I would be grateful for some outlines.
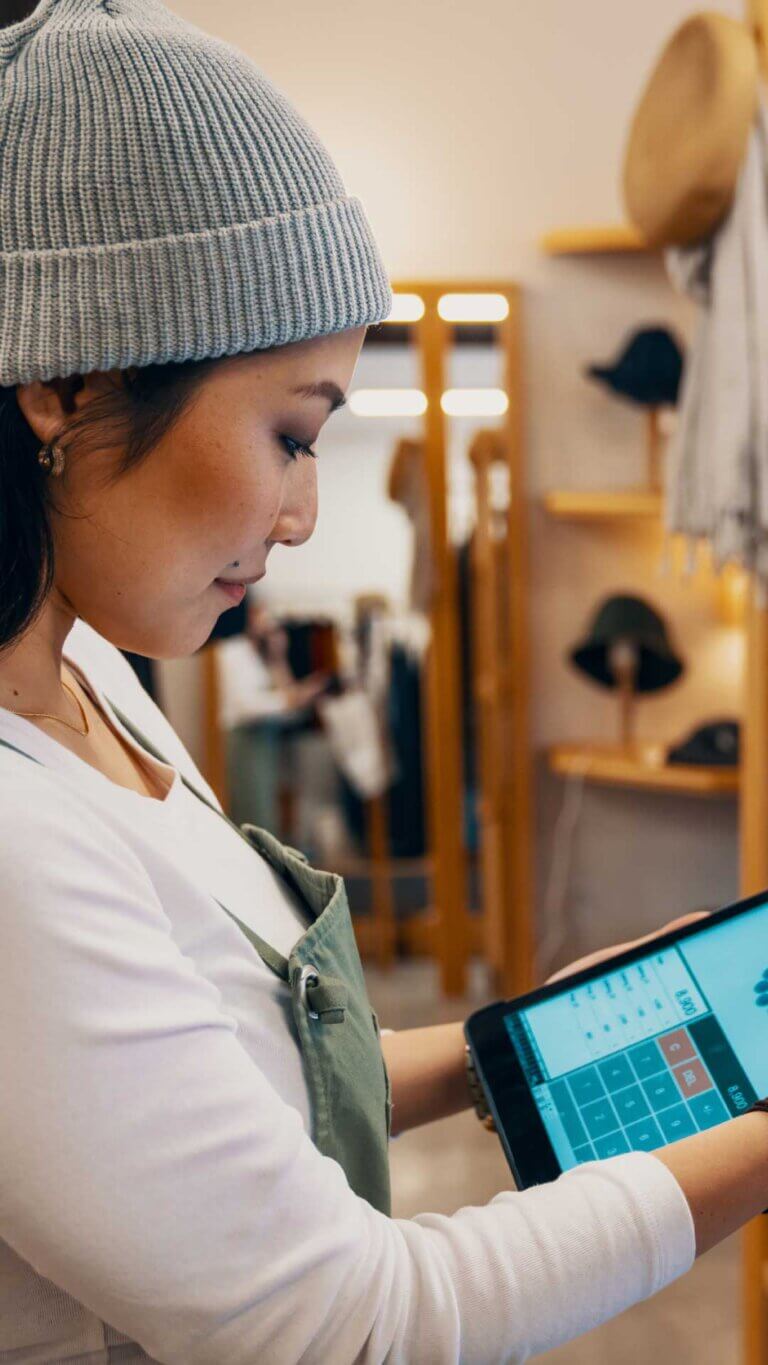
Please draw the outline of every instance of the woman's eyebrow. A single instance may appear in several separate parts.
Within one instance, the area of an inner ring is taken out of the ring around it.
[[[332,381],[322,381],[316,383],[312,383],[298,386],[292,389],[292,393],[306,397],[323,397],[329,400],[331,413],[345,405],[346,399],[340,387]]]

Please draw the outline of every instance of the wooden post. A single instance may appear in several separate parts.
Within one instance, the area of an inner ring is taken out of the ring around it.
[[[743,895],[757,893],[768,885],[768,696],[768,613],[758,600],[756,585],[752,582],[747,610],[747,648],[745,712],[743,730],[740,821],[741,841],[741,886]],[[743,1232],[743,1322],[744,1358],[746,1365],[768,1365],[768,1219],[761,1217],[749,1225]],[[762,76],[768,75],[768,0],[746,0],[745,18],[754,30]]]
[[[661,492],[663,484],[661,463],[664,443],[661,430],[659,408],[650,408],[647,413],[648,469],[648,482],[650,489],[654,492]]]
[[[520,290],[512,286],[504,290],[510,307],[507,319],[499,325],[499,336],[505,351],[505,386],[509,402],[502,433],[509,480],[509,495],[506,530],[508,618],[509,638],[501,678],[502,713],[506,718],[509,739],[503,746],[505,769],[503,774],[504,838],[509,847],[509,871],[505,901],[509,922],[504,969],[505,988],[511,994],[523,993],[533,985],[534,952],[533,893],[533,822],[531,798],[533,770],[529,720],[530,660],[528,613],[529,591],[528,507],[524,457],[524,394]]]
[[[442,287],[432,285],[418,287],[425,304],[424,317],[416,324],[421,350],[422,381],[428,404],[424,420],[424,439],[434,577],[430,615],[431,639],[427,656],[426,716],[429,831],[434,864],[434,900],[437,916],[437,937],[442,989],[447,996],[465,993],[468,940],[466,905],[468,890],[463,834],[462,805],[463,784],[459,687],[459,652],[457,610],[457,578],[454,551],[448,540],[445,420],[440,401],[445,387],[446,326],[436,310]]]
[[[633,682],[633,674],[630,674],[621,679],[619,686],[620,710],[620,743],[623,750],[628,751],[632,748],[635,735],[636,697]]]
[[[376,946],[376,958],[379,966],[387,969],[392,966],[395,954],[396,926],[387,823],[386,796],[379,796],[366,802],[366,815],[371,865],[371,889],[372,915]]]
[[[476,520],[472,546],[472,611],[474,667],[473,686],[478,732],[478,805],[485,953],[495,988],[503,989],[506,932],[502,784],[503,757],[500,751],[501,611],[499,575],[501,567],[498,542],[494,525],[496,519],[491,498],[491,473],[493,465],[503,458],[503,445],[496,431],[480,431],[474,439],[469,454],[475,472]]]
[[[768,886],[768,705],[768,615],[757,599],[757,589],[753,582],[747,612],[746,702],[743,728],[740,821],[741,863],[741,888],[743,896],[755,894]],[[747,1227],[743,1234],[743,1270],[744,1358],[748,1365],[768,1365],[768,1299],[766,1295],[765,1269],[768,1264],[768,1220],[760,1217]]]

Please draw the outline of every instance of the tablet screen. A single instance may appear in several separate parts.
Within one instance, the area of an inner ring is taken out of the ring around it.
[[[687,936],[677,943],[504,1017],[505,1026],[524,1071],[555,1154],[564,1170],[586,1161],[636,1150],[651,1150],[714,1125],[747,1109],[757,1097],[768,1096],[768,907],[768,903]]]

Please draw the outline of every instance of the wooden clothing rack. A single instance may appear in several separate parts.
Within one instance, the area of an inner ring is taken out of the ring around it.
[[[468,880],[462,833],[462,775],[459,676],[458,607],[455,556],[449,539],[446,423],[441,399],[446,388],[452,329],[441,316],[440,301],[445,294],[502,295],[507,307],[505,318],[492,326],[504,357],[504,387],[509,403],[502,422],[493,436],[495,454],[507,470],[506,548],[500,571],[504,579],[504,598],[497,593],[490,611],[504,610],[506,649],[490,656],[498,677],[493,708],[485,707],[485,724],[497,742],[495,767],[489,768],[489,741],[481,748],[481,837],[492,842],[482,850],[485,955],[504,991],[525,990],[531,979],[533,953],[531,756],[528,718],[529,664],[527,617],[528,576],[527,507],[525,486],[521,298],[517,284],[499,280],[423,281],[398,281],[393,290],[416,295],[424,302],[424,313],[416,327],[425,397],[424,438],[432,559],[431,641],[427,672],[428,821],[433,865],[436,947],[444,994],[464,994],[471,928],[467,911]],[[488,589],[481,567],[480,599],[474,605],[484,614],[483,595]]]

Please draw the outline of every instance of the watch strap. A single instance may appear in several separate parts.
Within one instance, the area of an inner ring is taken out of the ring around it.
[[[746,1112],[748,1113],[757,1112],[768,1113],[768,1098],[758,1099]],[[768,1215],[768,1209],[763,1210],[763,1216]]]
[[[465,1056],[467,1083],[472,1099],[473,1106],[478,1117],[488,1131],[497,1132],[495,1123],[490,1111],[484,1092],[476,1071],[469,1046],[465,1043]]]

